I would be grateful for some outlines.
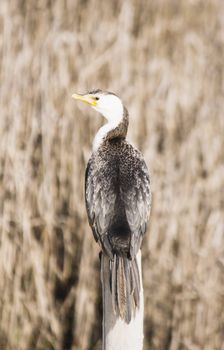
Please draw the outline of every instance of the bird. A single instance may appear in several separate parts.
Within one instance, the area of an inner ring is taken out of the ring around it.
[[[126,323],[129,324],[140,304],[140,274],[136,258],[142,243],[150,213],[151,202],[150,179],[148,169],[141,152],[126,140],[129,122],[129,114],[121,99],[114,93],[96,89],[84,94],[73,93],[72,97],[89,105],[103,116],[108,121],[97,132],[93,141],[92,154],[87,165],[85,175],[85,200],[88,219],[94,237],[100,246],[102,253],[108,257],[110,262],[110,285],[112,302],[114,313]]]

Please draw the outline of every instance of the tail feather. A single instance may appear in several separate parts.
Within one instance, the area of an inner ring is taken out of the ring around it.
[[[133,275],[134,285],[133,295],[135,303],[139,308],[140,300],[140,280],[138,267],[136,259],[134,261],[133,259],[132,273]]]
[[[110,272],[111,279],[110,277],[111,283],[111,287],[112,299],[112,303],[113,309],[116,315],[118,313],[117,304],[116,299],[117,301],[117,272],[116,274],[117,268],[117,257],[118,256],[114,255],[114,259],[111,262],[113,261],[113,263],[111,263],[111,274]]]
[[[128,281],[126,281],[126,278],[124,270],[124,260],[119,258],[117,260],[117,298],[118,308],[122,319],[125,319],[126,311],[127,289],[127,285]]]
[[[121,317],[126,323],[130,323],[132,315],[135,311],[136,307],[139,307],[140,299],[140,280],[139,271],[136,259],[132,260],[122,256],[114,255],[114,258],[111,262],[111,286],[112,302],[113,308],[115,313]]]
[[[125,318],[127,323],[129,323],[131,319],[132,313],[132,305],[131,292],[130,275],[130,264],[128,259],[126,259],[125,261],[124,259],[125,277],[127,282],[128,280],[128,284],[126,281],[126,316]]]

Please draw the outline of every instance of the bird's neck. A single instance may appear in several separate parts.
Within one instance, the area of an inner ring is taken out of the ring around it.
[[[100,128],[94,138],[93,145],[93,150],[94,152],[100,147],[103,142],[107,140],[111,140],[117,138],[125,138],[127,134],[129,118],[128,120],[128,113],[126,108],[125,107],[121,117],[114,120],[110,120],[104,125]]]

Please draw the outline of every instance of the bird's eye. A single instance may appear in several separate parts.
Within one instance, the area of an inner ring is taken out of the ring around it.
[[[100,98],[99,97],[95,97],[95,100],[99,100]]]

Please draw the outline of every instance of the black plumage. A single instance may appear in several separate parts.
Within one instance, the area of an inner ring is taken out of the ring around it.
[[[128,323],[129,323],[136,307],[139,307],[140,279],[136,257],[141,245],[149,214],[151,197],[150,192],[150,182],[147,167],[141,153],[125,140],[128,126],[128,113],[124,107],[124,114],[122,119],[118,125],[108,132],[97,149],[92,155],[87,166],[85,180],[85,189],[86,205],[89,222],[93,232],[95,239],[99,244],[103,252],[110,258],[111,274],[111,290],[113,307],[115,312]]]

